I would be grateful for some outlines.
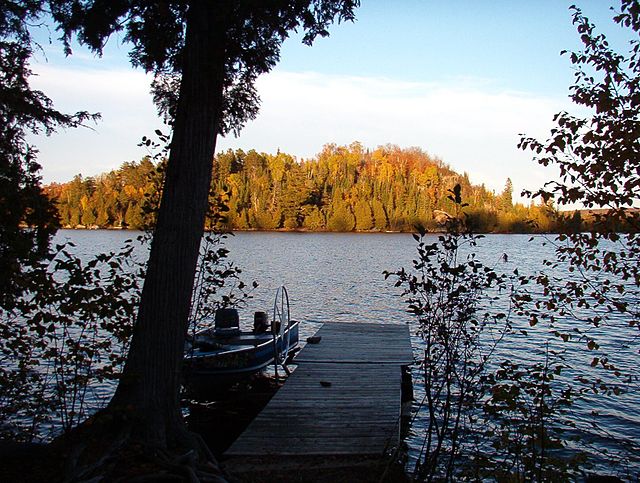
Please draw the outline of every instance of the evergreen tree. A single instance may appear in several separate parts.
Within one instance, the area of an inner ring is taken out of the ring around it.
[[[108,212],[105,206],[98,211],[95,223],[101,228],[105,228],[111,225],[112,225]]]
[[[40,180],[40,166],[37,162],[37,149],[27,141],[28,135],[41,133],[50,134],[60,127],[74,127],[94,117],[85,112],[69,115],[61,113],[54,108],[50,99],[42,92],[32,89],[29,82],[32,73],[29,66],[34,47],[30,26],[39,22],[44,14],[46,3],[38,0],[24,1],[5,0],[0,7],[0,194],[0,282],[0,302],[5,306],[11,306],[24,285],[23,272],[25,264],[33,264],[46,255],[49,247],[49,241],[58,224],[57,216],[54,206],[42,190]],[[29,230],[23,229],[22,224],[30,226]]]
[[[315,231],[322,231],[326,229],[325,219],[322,213],[318,207],[314,205],[308,205],[304,208],[303,215],[303,227],[308,230]]]
[[[124,218],[124,222],[128,228],[133,229],[142,229],[144,225],[141,209],[136,202],[132,201],[129,204],[126,210]]]
[[[374,228],[374,220],[371,207],[368,201],[361,199],[356,204],[354,212],[355,218],[356,220],[355,229],[359,231],[366,231],[370,230]]]
[[[327,230],[339,232],[349,232],[354,230],[355,226],[355,218],[348,204],[344,200],[333,203],[331,212],[327,218]]]
[[[375,198],[372,203],[373,212],[374,220],[374,227],[380,230],[386,230],[388,227],[388,221],[386,213],[383,205],[381,201]]]
[[[83,210],[81,217],[81,224],[88,228],[93,227],[96,223],[96,216],[92,207],[88,206]]]
[[[511,179],[507,178],[505,186],[500,196],[500,209],[505,212],[511,211],[513,207],[513,187]]]

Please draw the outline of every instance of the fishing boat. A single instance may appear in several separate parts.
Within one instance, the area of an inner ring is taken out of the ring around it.
[[[184,377],[184,384],[190,394],[196,398],[220,393],[236,383],[263,370],[272,363],[276,368],[276,374],[279,366],[288,372],[287,365],[290,357],[298,348],[299,339],[298,322],[291,320],[288,295],[285,287],[279,287],[276,298],[271,322],[266,312],[255,312],[254,317],[253,330],[241,331],[238,310],[229,308],[216,310],[213,326],[199,331],[189,338],[186,345],[183,371]]]

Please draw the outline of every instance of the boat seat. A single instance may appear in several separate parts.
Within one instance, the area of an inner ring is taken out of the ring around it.
[[[254,313],[254,319],[253,332],[257,334],[262,334],[267,332],[269,328],[268,316],[266,312],[258,311]]]
[[[214,327],[214,332],[215,336],[228,337],[236,336],[240,334],[239,319],[238,310],[231,308],[226,308],[222,309],[218,309],[215,314]]]

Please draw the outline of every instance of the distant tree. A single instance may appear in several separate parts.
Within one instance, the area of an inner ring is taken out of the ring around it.
[[[330,212],[327,217],[327,222],[326,226],[328,231],[347,232],[354,230],[356,221],[351,208],[344,198],[342,192],[338,189],[334,193]]]
[[[535,227],[535,231],[545,233],[556,232],[557,224],[558,211],[551,200],[546,201],[548,202],[541,202],[537,204],[532,203],[529,208],[529,219]]]
[[[85,450],[77,461],[76,473],[87,479],[95,473],[92,467],[82,468],[85,458],[93,454],[93,461],[104,461],[105,455],[118,455],[123,447],[178,452],[195,449],[199,461],[213,460],[211,454],[184,426],[178,404],[180,373],[195,271],[208,203],[213,155],[218,135],[238,130],[258,112],[258,98],[254,85],[258,75],[270,71],[278,60],[280,47],[290,30],[301,28],[305,33],[302,41],[310,45],[315,37],[328,35],[326,28],[336,17],[340,20],[353,20],[357,0],[263,1],[216,1],[210,0],[163,2],[142,1],[124,2],[107,2],[87,0],[52,0],[52,14],[63,29],[68,50],[73,35],[97,52],[101,52],[109,36],[124,29],[126,39],[132,43],[131,57],[133,64],[157,75],[153,87],[156,101],[173,127],[172,137],[163,190],[143,291],[128,358],[118,388],[103,416],[85,430],[101,441],[101,452]],[[82,448],[94,438],[82,436]]]
[[[289,229],[295,229],[301,226],[302,219],[302,206],[308,201],[310,190],[300,165],[292,159],[286,172],[285,183],[282,189],[281,200],[280,204],[282,208],[284,219],[284,228]]]
[[[283,222],[282,227],[287,230],[294,230],[298,228],[299,228],[300,224],[298,217],[286,217]]]
[[[513,185],[511,179],[508,177],[505,186],[500,196],[500,209],[506,212],[510,211],[513,207]]]
[[[381,201],[375,198],[372,203],[374,220],[374,227],[381,230],[386,230],[388,226],[388,221],[386,213],[383,205]]]
[[[282,217],[282,212],[277,208],[273,210],[253,210],[252,217],[252,226],[260,230],[274,230],[279,229]]]
[[[356,221],[355,229],[361,231],[366,231],[371,230],[374,226],[374,220],[372,210],[368,200],[362,199],[357,202],[355,206],[354,213]]]
[[[451,180],[460,180],[462,193],[470,199],[468,214],[474,230],[509,232],[554,231],[558,221],[567,226],[567,220],[554,220],[556,211],[552,203],[535,204],[529,207],[511,201],[511,187],[508,181],[503,193],[496,195],[482,186],[472,186],[468,177],[436,163],[425,153],[415,148],[392,148],[394,162],[384,163],[378,159],[379,152],[365,153],[356,142],[349,146],[326,146],[317,157],[300,163],[285,153],[274,155],[252,151],[246,154],[240,150],[221,153],[214,158],[210,200],[212,204],[216,196],[224,196],[229,209],[224,226],[230,229],[326,229],[325,214],[330,218],[345,201],[354,216],[357,230],[383,230],[392,229],[410,231],[418,223],[432,230],[443,229],[434,219],[434,210],[447,211],[451,207],[437,196]],[[91,178],[76,177],[68,183],[51,185],[44,188],[56,202],[63,226],[91,225],[91,210],[99,226],[119,226],[123,223],[130,228],[152,226],[154,221],[144,209],[148,197],[158,198],[161,191],[158,177],[162,171],[162,163],[156,166],[146,158],[138,162],[126,162],[119,169]],[[329,161],[336,166],[350,166],[329,177]],[[592,224],[588,216],[582,228],[589,228]],[[391,176],[380,177],[380,169]],[[132,217],[141,218],[132,225]],[[213,226],[208,218],[206,227]],[[403,167],[400,172],[394,166]]]
[[[305,209],[303,213],[304,218],[303,221],[303,227],[308,230],[315,231],[321,231],[326,228],[324,216],[317,206],[313,205],[308,205]]]
[[[137,230],[143,228],[144,224],[141,212],[141,209],[136,202],[130,202],[126,210],[125,214],[124,221],[128,228]]]
[[[96,223],[99,227],[104,228],[110,225],[110,221],[108,211],[105,209],[107,208],[103,208],[98,211],[98,213],[96,217]]]
[[[76,206],[70,207],[69,210],[69,225],[71,228],[75,228],[81,225],[81,213],[80,208],[77,204]]]
[[[233,227],[237,228],[235,229],[245,230],[250,228],[247,211],[245,209],[241,209],[237,214],[235,218],[234,219],[235,223],[234,223]]]
[[[96,215],[92,206],[87,206],[83,211],[81,217],[81,224],[88,228],[94,226],[96,223]]]

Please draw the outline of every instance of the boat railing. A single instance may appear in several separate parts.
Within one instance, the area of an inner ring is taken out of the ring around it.
[[[272,329],[273,337],[275,377],[278,378],[278,366],[281,366],[288,375],[290,372],[286,366],[286,362],[291,344],[291,333],[289,329],[291,324],[289,298],[286,287],[284,285],[277,288],[273,309]]]

